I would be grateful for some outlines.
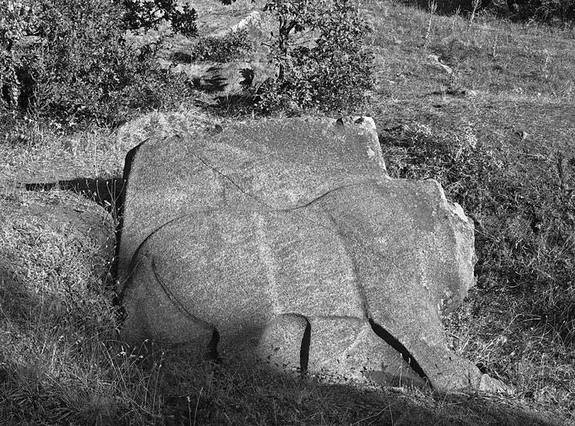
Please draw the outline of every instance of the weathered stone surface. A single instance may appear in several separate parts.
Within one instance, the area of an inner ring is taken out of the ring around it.
[[[308,372],[319,375],[325,379],[339,381],[343,378],[347,378],[361,381],[367,378],[380,383],[385,383],[393,386],[412,385],[425,385],[424,380],[409,365],[402,357],[400,353],[394,349],[376,334],[368,322],[363,319],[339,317],[311,318]]]
[[[302,345],[305,345],[304,339],[307,339],[309,324],[306,318],[300,315],[290,314],[280,314],[271,320],[266,326],[257,346],[256,353],[260,358],[265,360],[273,367],[282,371],[302,371],[302,361],[305,356],[302,352]]]
[[[177,134],[165,139],[152,139],[127,155],[135,159],[129,163],[126,204],[120,254],[120,274],[127,275],[128,266],[135,251],[147,236],[172,219],[194,212],[227,207],[241,209],[251,205],[271,209],[283,209],[306,204],[330,190],[375,176],[382,179],[385,168],[376,133],[366,128],[323,124],[312,120],[306,121],[295,120],[283,122],[244,123],[211,132],[192,127],[186,137]]]
[[[455,307],[473,283],[473,226],[459,207],[448,202],[437,182],[394,180],[387,176],[373,120],[360,118],[356,123],[306,119],[238,123],[209,131],[191,130],[188,136],[150,140],[129,154],[126,167],[128,181],[119,258],[120,289],[127,315],[123,336],[134,343],[148,338],[169,344],[186,345],[198,354],[213,356],[216,342],[219,357],[239,353],[255,353],[275,366],[289,370],[300,369],[324,376],[377,379],[391,384],[428,382],[435,389],[447,391],[466,388],[497,389],[500,383],[483,377],[475,366],[448,351],[439,315]]]

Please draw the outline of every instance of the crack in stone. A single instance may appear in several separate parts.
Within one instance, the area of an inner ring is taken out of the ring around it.
[[[208,168],[222,178],[227,181],[233,186],[237,189],[243,194],[254,200],[258,203],[266,207],[271,210],[273,210],[273,207],[264,202],[254,195],[246,192],[243,188],[227,175],[212,165],[202,157],[194,153],[190,154],[197,159]]]
[[[373,183],[374,179],[367,179],[363,181],[340,185],[335,188],[329,190],[306,203],[292,207],[286,208],[275,208],[247,191],[226,174],[211,164],[201,156],[192,152],[191,155],[200,161],[205,166],[222,178],[227,181],[239,191],[263,206],[267,207],[271,212],[288,212],[306,208],[314,204],[323,198],[332,193],[346,188],[363,185],[367,183]]]
[[[306,321],[306,328],[303,335],[300,350],[300,370],[302,374],[306,374],[308,370],[311,341],[311,325],[308,319],[304,317]]]
[[[361,182],[357,182],[348,184],[343,184],[334,188],[329,190],[310,201],[304,204],[293,207],[273,210],[279,212],[289,212],[298,210],[303,209],[312,205],[320,201],[327,196],[333,193],[346,188],[362,185],[370,181],[365,181]]]
[[[413,355],[410,352],[400,341],[379,324],[375,322],[372,318],[369,318],[369,323],[374,332],[383,340],[394,349],[401,354],[402,357],[406,362],[426,383],[430,384],[430,381],[425,372]]]

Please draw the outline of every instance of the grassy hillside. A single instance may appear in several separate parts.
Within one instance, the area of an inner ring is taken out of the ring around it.
[[[417,424],[575,424],[575,200],[575,32],[541,25],[513,23],[480,13],[472,21],[459,16],[439,16],[387,0],[365,0],[361,6],[374,28],[367,42],[375,51],[377,85],[364,112],[375,118],[389,172],[396,177],[439,179],[450,197],[460,203],[476,223],[477,287],[463,307],[446,320],[453,350],[477,363],[484,371],[516,387],[516,396],[470,395],[440,395],[407,388],[388,389],[322,384],[313,380],[280,376],[230,360],[220,365],[192,365],[154,348],[143,354],[128,349],[116,340],[118,326],[111,271],[116,205],[125,153],[152,131],[213,120],[228,120],[198,108],[169,115],[151,115],[136,124],[117,130],[94,127],[72,135],[36,122],[3,123],[0,139],[0,392],[0,417],[7,424]],[[239,1],[231,9],[200,2],[200,33],[224,29],[257,4]],[[59,182],[60,186],[27,186],[23,183]]]
[[[454,345],[463,355],[480,363],[491,373],[517,385],[520,393],[530,400],[547,402],[573,411],[575,306],[573,272],[575,230],[573,192],[575,165],[575,42],[572,30],[563,32],[540,26],[523,26],[480,16],[473,23],[458,17],[440,17],[383,2],[369,5],[376,27],[373,43],[384,59],[373,114],[380,129],[383,151],[393,173],[402,177],[437,177],[452,198],[461,203],[476,223],[478,285],[466,307],[456,316]],[[451,69],[451,73],[436,62],[437,57]]]

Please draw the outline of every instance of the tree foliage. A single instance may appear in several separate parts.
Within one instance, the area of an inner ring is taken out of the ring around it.
[[[22,79],[21,70],[26,60],[23,56],[17,54],[18,43],[27,35],[37,34],[38,30],[38,21],[31,5],[24,2],[10,1],[0,3],[0,90],[1,88],[0,106],[11,108],[20,108],[25,109],[28,105],[19,105],[19,95],[18,91],[19,81]]]
[[[124,119],[130,110],[156,108],[186,92],[183,82],[160,69],[153,57],[153,49],[137,50],[125,41],[126,30],[140,26],[151,29],[160,22],[158,18],[171,19],[174,30],[189,34],[195,34],[195,12],[190,9],[177,10],[173,2],[166,0],[113,2],[108,0],[9,0],[0,4],[0,86],[2,90],[1,109],[16,114],[33,114],[70,125],[94,121],[101,124],[114,124]],[[142,5],[141,14],[137,14],[137,4]],[[151,10],[157,12],[152,22]]]
[[[192,37],[197,35],[196,20],[197,16],[196,11],[187,4],[181,6],[174,0],[123,0],[126,11],[124,17],[124,21],[129,29],[137,29],[141,28],[148,29],[156,28],[162,22],[169,22],[174,31],[188,37]]]
[[[264,9],[274,15],[278,29],[273,33],[272,60],[277,72],[276,77],[269,80],[259,88],[257,107],[260,111],[267,112],[279,109],[315,109],[321,111],[332,111],[351,112],[361,107],[366,98],[366,92],[373,88],[373,55],[365,46],[365,38],[370,29],[360,14],[357,4],[352,0],[269,0]],[[312,41],[306,44],[296,43],[294,39],[298,33],[307,34]]]

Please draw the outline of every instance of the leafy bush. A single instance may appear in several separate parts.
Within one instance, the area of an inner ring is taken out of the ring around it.
[[[157,28],[161,22],[169,22],[174,31],[188,37],[192,37],[197,35],[196,19],[197,17],[196,11],[187,4],[179,5],[177,1],[171,0],[122,0],[126,10],[123,19],[129,29],[137,29],[141,28],[148,29]]]
[[[361,17],[356,3],[352,0],[269,0],[264,9],[274,14],[278,26],[277,32],[273,33],[272,61],[277,70],[277,78],[269,79],[257,90],[257,109],[262,112],[268,112],[279,109],[316,109],[322,111],[334,111],[349,112],[360,109],[366,98],[366,91],[373,89],[373,55],[364,45],[364,38],[369,30],[366,20]],[[313,43],[305,45],[293,43],[294,34],[305,32],[313,38]]]
[[[14,108],[26,109],[28,105],[23,105],[24,97],[21,97],[18,89],[19,83],[24,78],[23,66],[26,61],[24,55],[18,53],[19,42],[28,34],[36,33],[38,22],[31,6],[27,3],[10,0],[5,3],[0,3],[0,87],[1,91],[0,106],[4,109],[16,109]]]
[[[227,62],[239,58],[247,52],[251,50],[252,47],[248,37],[247,30],[240,30],[227,33],[224,37],[205,37],[198,40],[198,43],[192,51],[192,61],[211,61],[221,63]]]
[[[145,110],[176,102],[186,95],[187,87],[182,79],[175,78],[159,68],[154,59],[152,49],[137,50],[126,43],[123,33],[137,20],[121,4],[104,0],[41,0],[25,4],[24,0],[10,0],[0,7],[0,14],[3,18],[3,30],[0,34],[0,66],[5,76],[0,82],[3,89],[3,108],[13,112],[26,113],[32,111],[40,117],[58,121],[69,126],[94,121],[100,124],[114,124],[125,120],[132,110]],[[177,17],[176,27],[190,32],[195,15],[187,15],[187,21],[180,15],[175,14],[167,17]],[[145,17],[139,17],[141,25],[145,24]],[[164,6],[170,3],[162,0]],[[151,27],[156,21],[145,26]]]
[[[170,57],[174,61],[182,63],[187,63],[207,61],[211,62],[224,63],[240,58],[252,49],[252,44],[248,37],[247,30],[243,29],[241,30],[231,31],[222,37],[208,36],[198,38],[196,43],[188,53],[177,52]]]

